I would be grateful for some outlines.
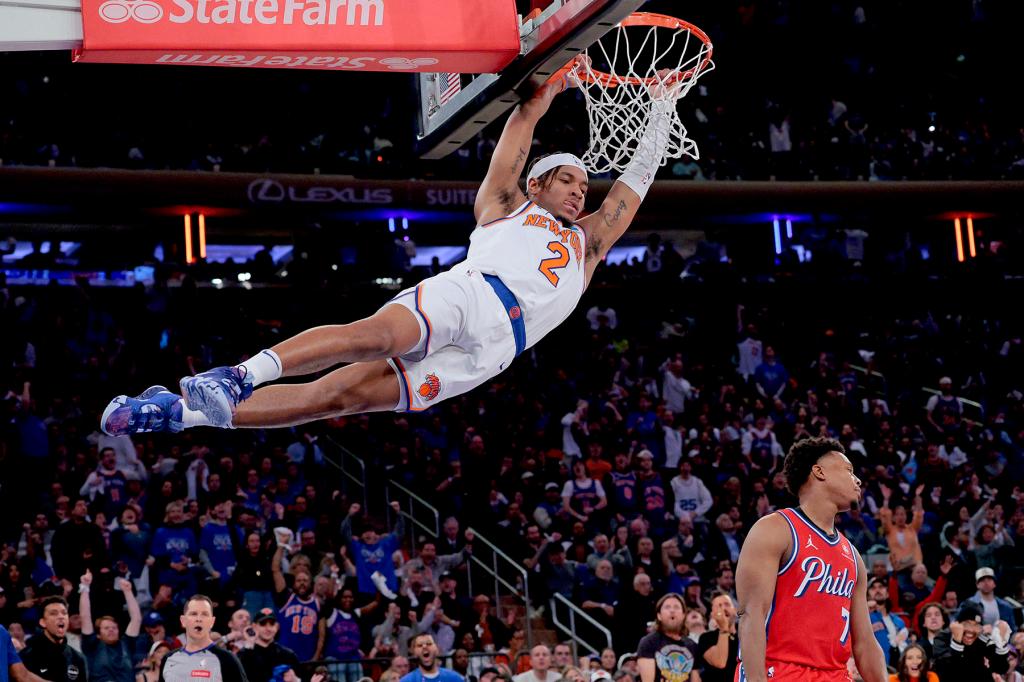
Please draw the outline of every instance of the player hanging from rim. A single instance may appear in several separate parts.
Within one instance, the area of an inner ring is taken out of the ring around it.
[[[579,219],[589,186],[583,161],[565,152],[539,158],[528,169],[525,196],[518,185],[538,122],[569,81],[565,78],[545,86],[514,110],[506,123],[475,202],[476,229],[471,234],[467,260],[399,294],[370,317],[348,324],[311,328],[232,367],[220,367],[180,380],[181,396],[155,385],[137,397],[117,396],[104,411],[100,426],[110,435],[152,431],[177,431],[194,426],[241,427],[283,427],[347,414],[394,410],[422,411],[440,401],[467,392],[504,370],[519,353],[535,344],[572,313],[600,261],[630,225],[663,158],[679,85],[652,86],[651,116],[631,162],[595,213]],[[256,387],[277,379],[319,372],[343,363],[350,363],[310,383]]]
[[[851,652],[864,682],[884,682],[888,679],[884,655],[874,636],[867,605],[865,565],[856,548],[833,526],[836,513],[847,511],[861,497],[861,484],[840,442],[826,438],[810,438],[794,443],[783,462],[789,490],[799,498],[799,506],[767,515],[754,524],[741,549],[736,576],[736,587],[740,608],[739,644],[741,662],[736,672],[737,682],[850,682],[847,666]]]

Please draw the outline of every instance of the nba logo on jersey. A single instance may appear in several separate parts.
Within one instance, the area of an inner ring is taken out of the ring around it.
[[[426,376],[425,380],[418,389],[418,393],[427,401],[435,399],[439,395],[440,387],[440,382],[436,374],[431,373]]]
[[[770,666],[767,670],[767,677],[769,678],[773,678],[774,676],[775,670],[774,666]]]

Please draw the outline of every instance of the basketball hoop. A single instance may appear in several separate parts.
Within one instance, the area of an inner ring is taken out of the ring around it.
[[[592,173],[625,170],[647,126],[653,108],[664,110],[667,101],[670,109],[669,139],[660,165],[685,154],[699,160],[697,145],[689,136],[674,104],[686,95],[701,75],[713,69],[711,40],[704,32],[692,24],[667,15],[638,12],[629,16],[557,74],[578,82],[586,102],[590,133],[589,149],[581,158]]]

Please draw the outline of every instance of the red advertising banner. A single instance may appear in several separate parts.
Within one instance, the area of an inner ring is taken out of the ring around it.
[[[158,64],[184,64],[249,67],[379,71],[489,73],[500,71],[519,53],[520,45],[515,0],[256,0],[82,0],[84,34],[83,47],[75,53],[75,61]]]

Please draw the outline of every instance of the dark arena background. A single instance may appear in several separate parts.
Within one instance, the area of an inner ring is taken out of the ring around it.
[[[1024,120],[1019,109],[1018,3],[992,1],[738,0],[733,2],[647,3],[641,9],[677,15],[703,28],[714,43],[715,66],[678,105],[701,157],[668,160],[631,226],[600,266],[575,312],[553,333],[479,388],[418,413],[381,412],[276,429],[198,429],[111,437],[99,429],[109,399],[242,360],[307,328],[362,319],[400,292],[466,258],[477,192],[505,120],[504,111],[442,159],[422,158],[416,74],[72,62],[69,49],[23,49],[1,30],[0,126],[0,619],[17,651],[44,636],[42,601],[56,595],[68,599],[67,644],[85,654],[88,672],[76,679],[156,682],[162,657],[186,643],[178,615],[195,592],[212,597],[220,645],[239,655],[249,680],[421,681],[419,633],[433,634],[442,667],[471,682],[643,682],[635,654],[663,594],[684,596],[686,641],[676,669],[657,668],[665,682],[733,680],[737,616],[712,612],[712,599],[735,595],[734,570],[747,532],[760,517],[796,504],[781,473],[784,454],[801,438],[826,435],[841,442],[863,483],[863,499],[835,523],[867,561],[870,619],[894,680],[918,679],[921,658],[941,682],[1022,680],[1024,545],[1024,229]],[[529,158],[559,150],[583,154],[589,137],[583,97],[569,89],[538,125]],[[87,571],[99,639],[82,631],[79,583]],[[617,174],[592,177],[586,210],[595,211]],[[975,645],[956,640],[977,611],[983,628]],[[316,606],[297,611],[288,598],[309,586]],[[548,2],[518,2],[522,15]]]

